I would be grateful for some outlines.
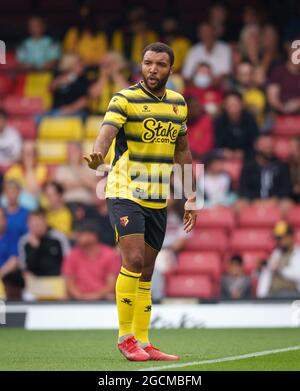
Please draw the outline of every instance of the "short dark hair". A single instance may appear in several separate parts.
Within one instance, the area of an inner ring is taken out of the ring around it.
[[[242,95],[241,93],[236,90],[231,90],[227,92],[226,92],[224,96],[224,101],[227,97],[232,96],[233,96],[237,98],[242,101],[243,100]]]
[[[232,263],[242,266],[243,264],[243,259],[241,255],[239,254],[236,254],[232,255],[232,256],[230,260],[230,263]]]
[[[46,217],[46,213],[45,209],[42,208],[42,207],[38,207],[40,208],[33,210],[29,212],[28,217],[37,216]]]
[[[167,53],[169,57],[171,67],[174,63],[174,53],[171,47],[161,42],[156,42],[151,44],[150,44],[144,48],[142,56],[143,54],[143,58],[144,56],[147,51],[152,51],[158,53]]]
[[[8,115],[5,109],[1,108],[0,109],[0,117],[2,117],[7,118],[8,116]]]
[[[54,187],[57,193],[61,195],[63,195],[64,191],[64,187],[59,183],[54,181],[51,181],[45,184],[45,189],[49,186]]]

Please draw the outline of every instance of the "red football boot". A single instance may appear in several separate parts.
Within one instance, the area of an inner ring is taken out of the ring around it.
[[[122,354],[126,357],[127,360],[134,361],[145,361],[149,360],[149,354],[144,350],[138,346],[138,343],[134,336],[128,336],[123,342],[119,343],[118,344],[118,348]]]
[[[173,355],[168,354],[160,351],[159,349],[154,347],[150,344],[150,345],[144,348],[144,351],[148,353],[149,357],[149,360],[154,360],[159,361],[161,360],[166,361],[170,361],[179,360],[179,356]]]

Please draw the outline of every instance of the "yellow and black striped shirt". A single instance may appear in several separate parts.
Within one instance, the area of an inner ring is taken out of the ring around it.
[[[187,130],[186,126],[187,108],[184,98],[177,92],[167,89],[163,97],[159,98],[151,93],[146,87],[143,82],[122,90],[114,95],[110,102],[102,124],[109,124],[114,126],[119,130],[114,140],[113,148],[114,152],[111,159],[111,169],[109,173],[106,188],[106,198],[113,198],[118,197],[132,200],[143,206],[157,209],[165,207],[169,189],[169,182],[173,164],[176,140],[178,136],[186,135]]]

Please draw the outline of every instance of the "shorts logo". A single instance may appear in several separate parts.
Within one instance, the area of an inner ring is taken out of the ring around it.
[[[120,218],[120,224],[125,227],[126,227],[129,222],[129,220],[128,216],[124,216]]]
[[[147,307],[146,305],[144,312],[151,312],[152,308],[151,304],[150,306],[149,304]]]
[[[178,106],[174,104],[173,106],[173,110],[176,115],[178,115]]]

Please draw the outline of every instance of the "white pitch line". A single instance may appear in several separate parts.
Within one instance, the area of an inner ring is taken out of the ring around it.
[[[183,363],[173,364],[161,366],[151,367],[138,370],[140,371],[153,371],[165,369],[176,368],[181,368],[189,366],[209,364],[224,362],[231,361],[239,360],[256,357],[279,353],[291,351],[300,350],[300,346],[294,346],[290,347],[284,348],[279,349],[269,350],[259,352],[255,352],[237,356],[231,356],[215,359],[206,360],[200,361],[195,361]]]

